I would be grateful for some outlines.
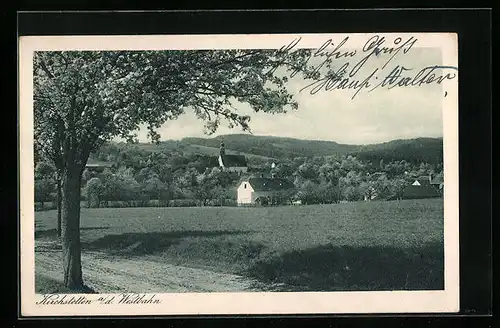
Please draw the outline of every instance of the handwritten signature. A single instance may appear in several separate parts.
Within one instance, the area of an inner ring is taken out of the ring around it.
[[[456,78],[456,73],[436,74],[434,72],[439,69],[446,69],[457,70],[457,67],[447,66],[428,66],[418,71],[415,75],[410,76],[406,76],[401,73],[414,70],[412,69],[397,65],[389,74],[382,79],[375,75],[379,70],[378,68],[374,69],[371,73],[362,80],[356,79],[349,77],[344,77],[350,63],[345,63],[337,72],[333,72],[326,76],[315,81],[299,90],[302,91],[308,89],[311,96],[322,90],[326,91],[344,89],[354,89],[355,91],[351,99],[354,99],[362,90],[367,89],[369,93],[380,87],[386,87],[389,89],[396,87],[420,86],[433,83],[441,84],[445,80],[450,80]]]
[[[349,42],[349,37],[345,37],[336,45],[331,38],[324,42],[317,50],[313,51],[307,59],[306,64],[313,58],[320,58],[321,62],[314,67],[311,76],[317,76],[313,82],[302,88],[300,92],[307,90],[312,95],[316,94],[321,91],[348,89],[354,90],[353,99],[363,90],[371,92],[378,88],[392,89],[396,87],[418,87],[428,84],[440,84],[444,81],[456,79],[458,68],[454,66],[431,65],[420,69],[411,68],[400,65],[396,65],[389,73],[384,76],[384,70],[393,60],[397,55],[407,55],[419,40],[412,36],[406,39],[398,37],[389,45],[387,39],[376,34],[368,39],[360,50],[347,50],[343,48]],[[376,68],[363,77],[360,71],[372,57],[382,58],[387,56],[381,68]],[[280,48],[280,53],[291,53],[300,42],[301,37]],[[344,63],[336,69],[331,66],[336,59],[351,59],[357,55],[362,57],[358,61]],[[299,72],[301,68],[297,68],[290,73],[291,78]],[[328,73],[320,74],[322,69],[326,69]]]

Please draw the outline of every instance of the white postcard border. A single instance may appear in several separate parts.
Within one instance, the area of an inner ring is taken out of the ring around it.
[[[47,50],[152,50],[175,49],[239,49],[248,48],[269,49],[278,48],[292,41],[298,36],[302,37],[300,48],[316,48],[329,38],[340,40],[348,34],[268,34],[264,35],[160,35],[148,36],[28,36],[19,38],[19,88],[20,198],[20,240],[21,316],[169,315],[232,314],[373,313],[425,313],[458,312],[459,304],[458,172],[458,86],[457,79],[442,82],[448,95],[443,100],[443,129],[445,177],[446,185],[444,197],[445,221],[444,231],[445,251],[445,291],[336,292],[272,293],[268,292],[246,293],[183,293],[147,294],[161,300],[161,304],[110,304],[36,305],[43,296],[35,294],[34,275],[34,196],[33,133],[33,52]],[[457,35],[453,33],[383,33],[389,41],[394,38],[414,36],[419,39],[417,47],[441,47],[443,55],[442,65],[458,66],[458,45]],[[351,46],[362,46],[372,34],[349,34]],[[92,298],[108,296],[106,294],[90,295],[71,295]]]

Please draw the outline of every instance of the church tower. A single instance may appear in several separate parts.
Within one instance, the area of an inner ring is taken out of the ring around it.
[[[225,155],[225,147],[224,142],[225,141],[221,140],[220,147],[220,155],[223,156]]]
[[[220,153],[218,158],[219,166],[223,171],[225,166],[224,162],[225,152],[225,147],[224,142],[225,141],[221,140],[220,145]]]
[[[271,164],[271,168],[270,173],[272,179],[276,178],[276,176],[275,169],[276,165],[274,162]]]

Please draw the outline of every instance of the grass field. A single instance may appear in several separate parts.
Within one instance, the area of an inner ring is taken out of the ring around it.
[[[250,208],[211,207],[199,208],[168,208],[82,209],[81,230],[83,252],[94,250],[105,252],[117,260],[121,258],[140,258],[178,265],[209,269],[213,271],[239,274],[266,283],[281,284],[280,290],[291,291],[380,290],[419,290],[444,288],[443,227],[443,203],[440,199],[381,202],[364,202],[347,204]],[[36,212],[35,239],[40,240],[55,240],[56,211]]]

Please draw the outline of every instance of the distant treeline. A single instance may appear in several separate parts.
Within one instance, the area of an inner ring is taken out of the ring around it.
[[[218,148],[222,137],[225,141],[227,147],[231,149],[240,152],[281,159],[283,158],[290,159],[297,157],[329,156],[336,155],[352,155],[362,160],[378,162],[382,159],[386,162],[404,160],[412,164],[428,163],[436,165],[443,161],[443,143],[442,138],[422,138],[403,140],[396,140],[384,143],[369,145],[355,145],[341,144],[330,141],[305,140],[289,138],[245,135],[228,135],[209,139],[205,138],[186,138],[180,141],[179,144],[186,145],[200,145],[208,147]]]
[[[91,161],[96,162],[107,163],[109,167],[99,171],[85,170],[82,179],[82,196],[88,207],[133,206],[227,206],[236,203],[236,188],[242,176],[222,171],[218,168],[217,157],[185,151],[186,147],[180,145],[176,148],[171,146],[167,151],[160,146],[156,152],[137,145],[109,143],[91,156]],[[304,203],[333,203],[341,201],[354,201],[369,198],[387,199],[400,197],[403,189],[417,177],[431,173],[442,174],[442,162],[434,163],[424,161],[413,163],[404,159],[387,161],[375,155],[377,151],[390,153],[391,145],[386,145],[381,149],[373,149],[373,146],[364,146],[363,155],[340,154],[325,156],[281,158],[252,157],[249,161],[249,174],[273,176],[289,180],[295,187],[289,194],[291,198],[299,199]],[[56,171],[49,161],[36,162],[35,177],[35,202],[53,202],[57,194]],[[276,166],[271,168],[273,162]]]

